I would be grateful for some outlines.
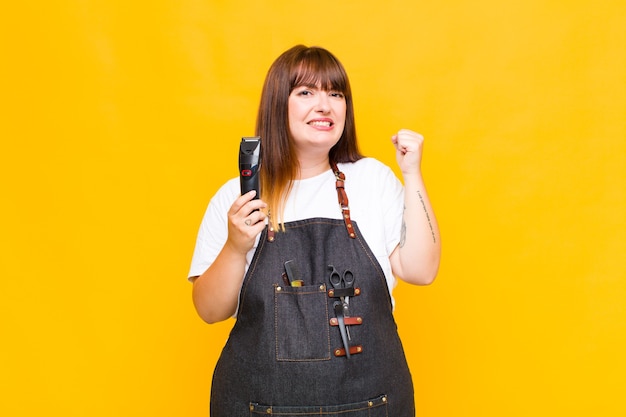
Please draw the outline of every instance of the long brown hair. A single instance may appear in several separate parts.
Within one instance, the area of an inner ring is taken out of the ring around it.
[[[329,152],[330,162],[354,162],[362,158],[358,149],[354,116],[353,99],[347,74],[343,66],[333,54],[322,48],[297,45],[282,53],[274,62],[268,71],[262,91],[256,126],[256,135],[262,137],[261,182],[262,198],[267,202],[270,210],[270,226],[277,230],[283,230],[283,218],[284,206],[299,169],[298,162],[293,144],[290,138],[288,116],[288,99],[294,88],[301,86],[318,86],[325,90],[342,92],[346,101],[346,117],[344,130],[338,142]]]

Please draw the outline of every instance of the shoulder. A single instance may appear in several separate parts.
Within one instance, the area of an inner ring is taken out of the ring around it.
[[[363,182],[371,184],[393,182],[399,181],[392,169],[382,162],[374,158],[366,157],[352,163],[344,163],[338,164],[338,168],[346,175],[347,181],[359,182],[359,183]]]
[[[212,224],[224,222],[228,211],[240,193],[239,178],[234,178],[229,180],[220,187],[210,199],[204,215],[203,224],[206,223]]]
[[[367,169],[374,169],[381,170],[390,169],[388,166],[377,159],[372,157],[364,157],[354,162],[340,163],[338,164],[339,168],[345,168],[350,170]]]
[[[211,200],[211,204],[228,204],[229,207],[240,194],[240,186],[238,178],[232,178],[222,185],[214,195]]]

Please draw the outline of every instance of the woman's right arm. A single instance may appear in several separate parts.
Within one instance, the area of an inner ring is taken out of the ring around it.
[[[247,253],[253,248],[257,235],[264,229],[266,216],[263,210],[267,205],[261,200],[253,200],[256,191],[252,191],[236,199],[228,212],[228,238],[222,249],[209,268],[201,275],[192,278],[193,286],[192,296],[194,305],[200,317],[209,324],[221,321],[233,316],[237,308],[238,297],[245,272]],[[245,224],[249,220],[250,225]]]

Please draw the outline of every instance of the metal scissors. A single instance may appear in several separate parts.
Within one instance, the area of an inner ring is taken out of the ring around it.
[[[342,339],[346,352],[346,356],[350,358],[350,346],[348,341],[351,340],[350,330],[348,326],[346,326],[344,317],[349,317],[348,310],[349,296],[354,294],[354,276],[351,270],[345,270],[343,276],[339,273],[333,265],[328,265],[328,268],[331,270],[329,278],[330,282],[334,289],[335,295],[339,297],[341,301],[336,301],[334,305],[335,314],[336,314]]]
[[[354,276],[352,272],[348,269],[344,271],[343,276],[339,273],[333,265],[328,266],[331,271],[329,278],[331,284],[336,291],[336,292],[340,294],[345,293],[353,294],[354,286]],[[349,303],[349,295],[344,295],[339,297],[346,308]]]

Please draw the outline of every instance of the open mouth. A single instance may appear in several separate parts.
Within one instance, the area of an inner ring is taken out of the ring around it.
[[[330,127],[334,124],[330,121],[312,121],[308,123],[309,125],[319,127]]]

